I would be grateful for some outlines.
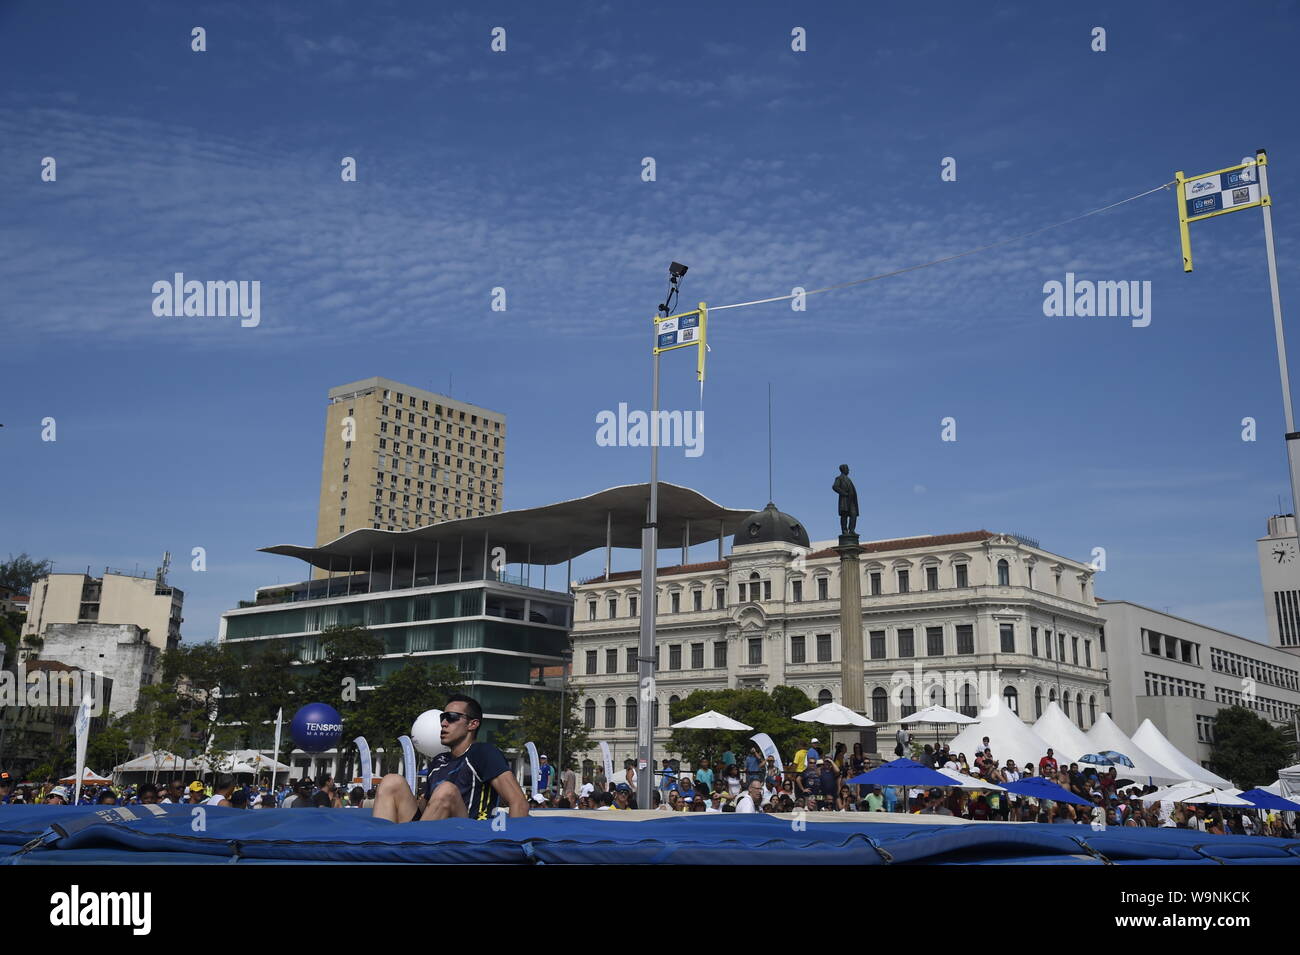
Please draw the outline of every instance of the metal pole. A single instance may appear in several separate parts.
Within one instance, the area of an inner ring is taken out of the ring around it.
[[[464,538],[461,534],[460,541],[460,550],[458,570],[458,583],[463,582],[464,554]]]
[[[642,597],[638,662],[639,696],[637,783],[637,801],[639,809],[651,809],[653,784],[653,750],[652,703],[655,697],[655,636],[657,601],[658,435],[655,424],[659,407],[660,383],[660,355],[656,352],[653,358],[652,386],[650,495],[647,520],[642,533],[642,564],[641,585]]]
[[[1295,428],[1278,282],[1270,204],[1265,203],[1262,207],[1272,306],[1286,429],[1286,444],[1293,505],[1292,515],[1296,515],[1297,526],[1300,530],[1300,496],[1296,493],[1300,484],[1300,461],[1297,457],[1297,451],[1300,447],[1300,435]],[[1267,157],[1265,150],[1260,149],[1255,153],[1262,197],[1268,197]]]
[[[348,580],[347,589],[347,595],[350,596],[351,592],[353,572],[353,556],[349,554]]]
[[[488,562],[488,533],[485,529],[484,533],[483,550],[483,580],[487,580]]]
[[[413,554],[412,581],[411,586],[413,589],[416,585],[416,569],[418,562],[418,542],[414,545]]]
[[[367,581],[367,594],[371,593],[373,590],[373,565],[374,553],[372,546],[369,553],[369,567]]]
[[[556,769],[557,773],[563,774],[565,766],[564,761],[564,726],[565,712],[567,708],[567,685],[569,673],[569,662],[571,658],[571,651],[565,653],[560,699],[558,758]]]
[[[332,555],[329,560],[329,564],[327,570],[327,585],[326,598],[329,598],[331,594],[332,578]]]
[[[605,567],[605,580],[608,581],[611,572],[612,550],[612,512],[607,510],[607,517]]]
[[[390,581],[388,589],[390,591],[395,590],[396,546],[396,542],[394,541],[392,552],[390,567]]]
[[[436,586],[439,582],[440,545],[440,541],[436,542],[435,559],[435,571],[433,579],[433,582]]]
[[[724,558],[725,521],[721,520],[719,522],[718,551],[718,561],[722,561]]]

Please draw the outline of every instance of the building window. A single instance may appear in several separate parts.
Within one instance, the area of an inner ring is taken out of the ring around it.
[[[1004,700],[1010,712],[1018,716],[1018,695],[1017,690],[1013,687],[1008,686],[1004,691]]]
[[[870,659],[884,659],[886,656],[886,635],[884,630],[879,631],[871,631],[869,635]]]
[[[771,581],[766,579],[763,583],[763,600],[771,600]]]
[[[872,571],[869,576],[870,584],[870,594],[873,596],[879,596],[882,592],[882,584],[881,573],[878,571]]]
[[[1045,657],[1049,660],[1053,658],[1052,641],[1052,634],[1050,630],[1044,630],[1043,638],[1044,638]]]
[[[1058,659],[1064,663],[1065,658],[1065,636],[1062,632],[1057,634],[1058,640]]]
[[[586,674],[597,674],[597,651],[589,649],[586,653]]]
[[[596,612],[597,602],[594,600],[588,600],[588,621],[596,621]]]
[[[910,592],[910,586],[909,581],[910,573],[907,569],[902,569],[897,572],[897,577],[898,585],[897,589],[898,593],[906,593]]]
[[[963,563],[955,565],[956,585],[959,589],[969,586],[968,577],[968,565]]]
[[[617,598],[610,598],[608,601],[608,610],[609,618],[613,619],[617,617]]]
[[[818,694],[818,705],[822,706],[833,702],[833,697],[830,691],[826,689],[822,689]]]
[[[931,591],[939,589],[938,574],[938,568],[935,566],[925,567],[926,579],[926,589]]]
[[[1092,667],[1091,656],[1091,644],[1090,640],[1084,640],[1085,660],[1085,665],[1090,668]]]
[[[713,645],[714,653],[714,668],[727,668],[727,645],[725,641],[715,641]]]
[[[1067,718],[1069,717],[1070,701],[1068,690],[1061,695],[1061,705],[1063,713]]]
[[[698,612],[702,611],[703,599],[703,591],[698,589],[692,591],[692,605],[693,611]]]
[[[960,624],[956,626],[957,650],[957,654],[972,654],[975,652],[974,648],[973,625],[969,624]]]
[[[817,662],[829,662],[832,658],[832,643],[830,634],[818,634],[816,637]]]
[[[818,600],[828,600],[828,577],[822,577],[817,579],[817,588]]]
[[[1214,735],[1213,731],[1214,723],[1214,718],[1209,716],[1196,715],[1197,733],[1197,737],[1198,741],[1209,744],[1214,744]]]
[[[751,602],[759,602],[760,598],[760,582],[757,573],[751,573],[750,577],[749,592],[749,598]]]
[[[1072,661],[1074,665],[1078,665],[1079,661],[1079,638],[1076,636],[1071,638],[1072,654]]]
[[[1034,693],[1035,715],[1036,719],[1043,715],[1042,687],[1036,687]]]
[[[638,598],[635,596],[629,596],[628,600],[629,606],[629,615],[636,618],[638,610],[637,603]]]
[[[1009,563],[1004,559],[1000,559],[997,564],[998,586],[1010,586],[1009,575]]]
[[[635,728],[638,724],[638,707],[636,697],[628,697],[625,702],[625,726],[628,728]]]
[[[1095,724],[1096,720],[1096,696],[1090,696],[1089,701],[1089,726]]]
[[[629,647],[625,649],[625,670],[629,673],[636,673],[638,668],[638,647]]]
[[[720,610],[725,609],[726,593],[724,587],[715,587],[715,608],[713,609]]]
[[[677,614],[680,610],[680,593],[676,592],[670,593],[670,611]]]
[[[801,664],[806,662],[805,645],[805,637],[802,635],[796,635],[791,637],[791,664]]]
[[[1037,627],[1030,627],[1031,645],[1031,655],[1035,656],[1039,656],[1038,631]]]
[[[588,699],[584,705],[584,724],[587,729],[594,729],[596,726],[596,705],[594,700]]]
[[[906,717],[911,715],[916,712],[915,698],[914,689],[910,686],[903,686],[901,697],[900,717]]]
[[[792,591],[792,602],[802,602],[802,580],[794,580],[791,585]]]
[[[888,721],[888,694],[884,689],[879,687],[872,691],[871,701],[872,709],[872,720],[878,723],[883,723]]]
[[[748,659],[750,664],[760,664],[763,662],[762,655],[762,638],[755,637],[748,640]]]
[[[944,652],[944,636],[942,627],[926,627],[927,656],[942,656]]]
[[[742,603],[746,601],[746,586],[743,582],[738,585],[738,601]]]
[[[898,629],[899,657],[915,657],[914,651],[913,632],[911,628]]]
[[[678,644],[669,645],[669,670],[680,670],[682,662],[682,646]]]
[[[691,646],[691,669],[704,669],[704,643],[693,643]]]
[[[606,667],[605,672],[608,674],[617,673],[617,649],[606,649]]]
[[[616,728],[616,701],[610,697],[605,703],[605,712],[604,716],[606,729],[612,729]]]
[[[1010,624],[1001,624],[999,628],[1001,652],[1008,653],[1015,653],[1014,625]]]

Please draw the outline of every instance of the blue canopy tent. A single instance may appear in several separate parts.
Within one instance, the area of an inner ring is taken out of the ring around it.
[[[1041,777],[1036,776],[1004,784],[1004,788],[1009,792],[1044,800],[1090,806],[1090,802],[1077,796],[1059,785]]]
[[[871,785],[883,787],[908,787],[915,786],[935,788],[948,788],[954,786],[954,780],[913,760],[906,758],[899,758],[844,781],[852,785]],[[905,797],[902,802],[905,811],[907,811],[907,800]]]

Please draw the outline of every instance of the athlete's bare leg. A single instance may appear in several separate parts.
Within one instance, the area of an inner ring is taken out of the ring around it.
[[[445,780],[434,789],[421,817],[421,821],[427,821],[451,818],[465,818],[469,815],[458,785]]]
[[[374,818],[382,818],[397,823],[409,822],[413,820],[419,807],[416,798],[412,793],[405,777],[399,774],[388,774],[382,778],[377,788],[373,812]]]

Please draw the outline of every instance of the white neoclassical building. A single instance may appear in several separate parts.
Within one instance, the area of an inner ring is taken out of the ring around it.
[[[1102,627],[1092,586],[1093,567],[1046,551],[1025,537],[982,531],[866,542],[860,564],[867,715],[878,723],[876,752],[888,752],[900,717],[934,701],[972,714],[994,692],[1030,724],[1053,699],[1086,731],[1101,713],[1110,711]],[[660,568],[657,595],[656,755],[668,739],[668,705],[698,689],[798,687],[815,703],[840,700],[839,557],[829,542],[811,544],[800,522],[771,505],[745,519],[723,560]],[[592,741],[606,740],[618,760],[635,754],[637,709],[636,653],[639,628],[640,574],[636,571],[604,575],[577,585],[574,591],[573,676]]]

